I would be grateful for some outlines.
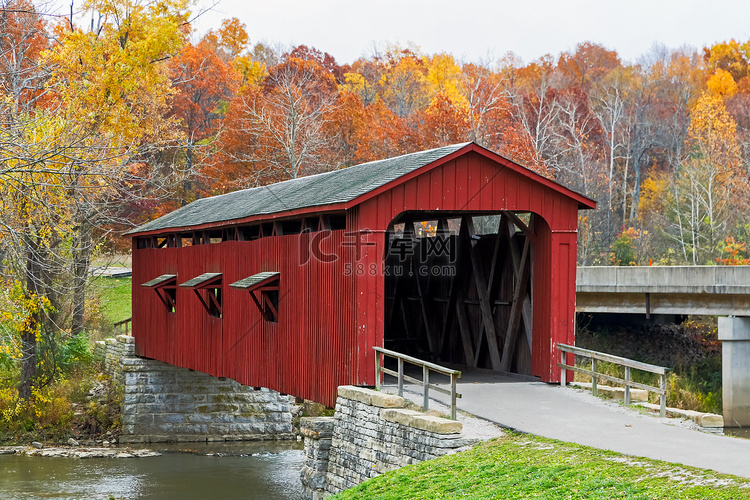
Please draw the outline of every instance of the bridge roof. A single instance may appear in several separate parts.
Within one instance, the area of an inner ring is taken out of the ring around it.
[[[362,164],[346,168],[197,200],[168,214],[143,225],[125,234],[136,235],[185,228],[200,229],[222,225],[228,222],[239,222],[252,218],[292,215],[301,211],[322,210],[342,210],[357,204],[371,195],[413,174],[440,164],[463,154],[473,151],[492,158],[503,166],[514,170],[576,200],[581,208],[595,208],[595,202],[540,175],[476,144],[470,142],[457,144]]]

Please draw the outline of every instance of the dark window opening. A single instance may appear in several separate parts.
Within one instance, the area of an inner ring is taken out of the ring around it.
[[[268,322],[277,323],[279,315],[279,299],[280,281],[278,272],[262,272],[255,275],[251,276],[230,284],[230,287],[241,289],[250,292],[251,297],[258,308],[263,318]]]
[[[222,277],[221,273],[205,273],[179,285],[180,287],[191,288],[199,299],[201,303],[211,317],[222,318]]]
[[[220,286],[219,287],[206,289],[209,305],[208,309],[208,313],[212,316],[218,318],[222,318],[222,310],[221,306],[222,302],[222,294]]]
[[[172,274],[165,274],[144,283],[140,286],[153,288],[169,313],[176,313],[176,301],[177,303],[176,288],[177,284],[176,282],[177,276]]]
[[[251,241],[255,240],[259,238],[261,234],[261,229],[260,225],[241,227],[239,232],[243,241]]]
[[[227,228],[222,231],[222,241],[234,241],[238,239],[237,237],[237,233],[238,231],[236,227],[229,227],[231,228]]]
[[[260,225],[261,230],[260,231],[259,237],[271,236],[274,235],[274,224],[272,223],[264,223]]]
[[[303,222],[302,232],[315,232],[320,230],[320,217],[306,217]]]
[[[298,234],[302,232],[302,220],[285,220],[287,221],[282,221],[278,223],[281,227],[281,231],[280,234],[287,235],[294,234]]]
[[[176,313],[176,300],[177,302],[176,293],[176,279],[171,286],[162,288],[165,299],[165,304],[167,308],[170,313]]]
[[[260,290],[260,302],[262,306],[261,312],[264,318],[269,322],[278,323],[279,295],[278,287],[274,289],[264,289]]]
[[[329,216],[329,226],[330,230],[342,230],[346,229],[346,216],[342,214],[340,215],[335,215]]]

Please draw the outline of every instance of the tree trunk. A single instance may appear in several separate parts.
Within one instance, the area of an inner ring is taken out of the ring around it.
[[[72,254],[73,280],[73,301],[71,325],[71,332],[73,336],[80,334],[84,331],[85,307],[87,278],[91,260],[92,249],[91,246],[92,237],[91,232],[91,226],[84,214],[76,229],[76,233],[74,241]]]
[[[41,311],[36,307],[24,325],[21,337],[22,360],[21,367],[21,377],[18,388],[20,400],[28,400],[32,398],[32,388],[37,376],[37,331],[40,325]],[[39,245],[33,236],[25,235],[24,240],[26,251],[26,300],[38,300],[38,293],[42,277],[42,268],[40,260]]]

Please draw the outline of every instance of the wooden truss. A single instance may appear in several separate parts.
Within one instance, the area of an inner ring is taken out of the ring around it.
[[[496,231],[491,234],[478,234],[472,215],[438,218],[434,230],[423,235],[425,214],[406,214],[391,226],[385,267],[386,277],[385,344],[389,348],[431,360],[492,369],[504,372],[530,373],[532,337],[532,252],[535,239],[534,215],[522,216],[504,210],[500,215]],[[394,225],[404,223],[403,234],[397,234]]]

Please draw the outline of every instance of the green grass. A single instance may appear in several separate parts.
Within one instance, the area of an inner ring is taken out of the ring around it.
[[[111,324],[123,320],[132,316],[132,301],[131,297],[132,281],[132,277],[120,278],[109,278],[101,277],[99,278],[94,278],[92,285],[93,293],[99,296],[99,300],[101,312],[107,323]]]
[[[578,445],[526,435],[509,435],[500,439],[481,444],[469,451],[421,463],[384,474],[333,497],[338,500],[355,499],[427,499],[450,498],[473,499],[520,499],[533,498],[556,499],[729,499],[750,498],[750,480],[670,463],[631,457]]]

